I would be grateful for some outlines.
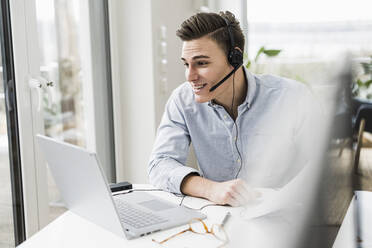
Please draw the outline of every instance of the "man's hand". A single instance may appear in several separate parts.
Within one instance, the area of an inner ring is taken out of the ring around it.
[[[214,202],[218,204],[228,204],[232,206],[239,206],[247,204],[257,199],[261,194],[248,186],[243,180],[239,179],[232,180],[224,182],[217,182],[206,179],[199,176],[191,174],[185,178],[181,185],[181,191],[185,194],[198,197],[202,197]]]
[[[207,199],[216,203],[221,204],[227,204],[235,207],[247,204],[253,201],[260,196],[260,193],[254,190],[247,185],[243,180],[239,179],[234,179],[236,180],[232,180],[224,182],[215,182],[211,185],[207,191]]]

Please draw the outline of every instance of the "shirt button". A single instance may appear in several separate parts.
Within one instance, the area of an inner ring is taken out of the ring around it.
[[[237,159],[237,161],[240,165],[241,160],[239,159]]]
[[[236,135],[234,138],[234,141],[238,140],[237,139]]]
[[[224,118],[227,119],[227,115],[224,115]]]

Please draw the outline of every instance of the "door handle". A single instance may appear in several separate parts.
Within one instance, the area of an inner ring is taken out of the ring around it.
[[[34,78],[30,77],[28,82],[30,88],[37,91],[38,102],[37,109],[40,113],[41,109],[43,97],[43,93],[45,89],[48,95],[48,107],[51,108],[52,104],[53,102],[54,104],[54,98],[53,89],[54,83],[45,79],[41,77],[38,77]]]

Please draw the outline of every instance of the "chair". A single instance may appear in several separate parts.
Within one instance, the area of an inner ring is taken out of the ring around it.
[[[352,140],[353,135],[352,120],[352,114],[349,112],[345,112],[343,113],[337,114],[334,118],[334,124],[331,126],[335,127],[332,130],[332,138],[337,140],[341,140],[341,142],[340,149],[338,153],[338,157],[341,157],[342,154],[344,149],[348,146],[352,144],[353,138]]]
[[[368,102],[364,101],[358,108],[356,115],[353,122],[353,127],[354,133],[357,133],[356,149],[355,154],[354,160],[354,164],[353,168],[355,173],[358,174],[359,168],[359,164],[360,152],[363,145],[363,132],[365,131],[372,132],[372,102]]]
[[[351,83],[351,73],[346,73],[341,75],[339,87],[337,91],[338,98],[337,99],[335,113],[334,113],[331,137],[332,141],[337,141],[337,144],[340,148],[338,155],[339,158],[342,155],[344,148],[352,145],[353,141],[353,129],[352,125],[353,115],[354,117],[356,112],[354,109],[355,105],[352,98],[350,81]]]

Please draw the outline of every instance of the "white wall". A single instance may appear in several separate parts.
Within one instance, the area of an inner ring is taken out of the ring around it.
[[[154,79],[152,57],[153,52],[152,47],[151,8],[150,1],[113,0],[109,2],[110,29],[112,69],[115,146],[116,172],[118,181],[128,180],[132,182],[147,182],[146,167],[148,156],[152,147],[151,141],[155,138],[155,134],[154,91]]]
[[[153,1],[147,0],[110,0],[109,3],[111,52],[113,91],[116,167],[117,181],[127,180],[133,183],[147,183],[147,164],[154,140],[156,136],[156,131],[163,113],[165,104],[173,89],[185,81],[183,64],[180,59],[182,43],[175,34],[177,29],[184,20],[199,10],[204,5],[209,1],[193,0],[157,0]],[[188,165],[196,166],[196,162],[193,154],[188,160]],[[166,43],[165,54],[161,49],[161,41]],[[162,59],[168,61],[164,67],[160,64]],[[166,29],[164,36],[161,31],[162,26]]]
[[[184,20],[195,13],[202,2],[198,1],[182,0],[183,1],[165,0],[152,1],[152,18],[153,40],[153,48],[154,54],[153,61],[155,69],[154,72],[154,76],[156,108],[156,124],[159,124],[164,108],[165,104],[173,89],[174,89],[185,81],[184,70],[183,64],[180,58],[181,56],[182,42],[176,35],[176,31]],[[162,54],[161,49],[161,41],[165,41],[167,45],[166,55]],[[166,71],[164,72],[160,61],[165,58],[168,62]],[[166,27],[166,38],[162,37],[161,26]],[[161,81],[166,78],[167,82]]]

